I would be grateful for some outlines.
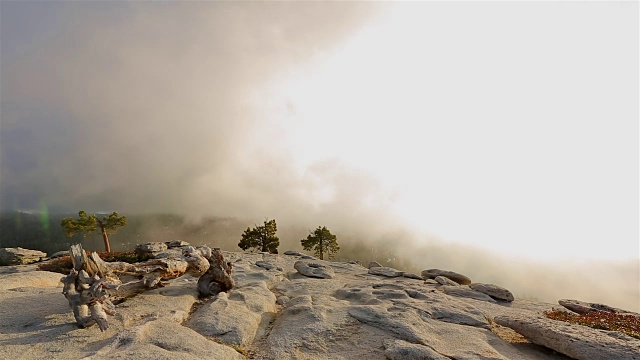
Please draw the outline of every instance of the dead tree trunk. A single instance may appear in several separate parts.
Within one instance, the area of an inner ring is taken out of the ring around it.
[[[198,279],[198,289],[200,296],[204,297],[216,295],[221,292],[225,292],[231,290],[234,286],[234,282],[231,276],[232,266],[231,262],[226,262],[219,248],[215,248],[212,252],[211,256],[207,258],[210,264],[209,269]]]
[[[109,299],[109,295],[106,290],[115,288],[115,286],[105,282],[105,267],[100,262],[96,262],[88,257],[80,244],[71,246],[70,252],[73,265],[71,272],[62,280],[64,285],[63,292],[69,303],[77,323],[82,327],[87,327],[97,323],[101,331],[105,331],[108,327],[107,318],[107,314],[111,315],[115,315],[115,307]],[[97,253],[93,253],[97,258]]]
[[[95,251],[88,257],[80,244],[71,246],[70,253],[73,265],[73,269],[63,280],[64,285],[63,292],[72,309],[77,323],[82,327],[87,327],[97,323],[102,331],[106,330],[108,326],[106,315],[115,315],[115,306],[110,299],[130,297],[156,287],[166,286],[162,281],[180,277],[187,272],[193,275],[209,274],[208,270],[210,261],[205,257],[211,257],[211,248],[205,247],[195,249],[191,247],[185,248],[182,259],[153,259],[142,263],[130,264],[122,262],[104,262]],[[206,283],[212,283],[224,282],[219,287],[225,291],[233,287],[233,282],[230,276],[231,269],[228,265],[227,279],[216,272],[212,273]],[[224,259],[217,248],[214,252],[217,266],[224,266]],[[197,287],[200,289],[200,280]]]

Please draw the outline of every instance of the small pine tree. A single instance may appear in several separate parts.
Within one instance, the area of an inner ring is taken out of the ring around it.
[[[263,225],[257,225],[252,229],[248,227],[244,232],[238,246],[244,250],[251,248],[260,249],[262,252],[277,253],[277,249],[279,245],[279,239],[276,235],[277,227],[275,219],[270,220],[265,220]]]
[[[89,215],[84,211],[80,211],[78,214],[78,219],[70,218],[65,218],[61,220],[61,225],[67,236],[70,237],[77,233],[82,233],[85,238],[92,234],[97,228],[100,228],[104,243],[106,252],[111,252],[110,244],[108,236],[108,233],[114,234],[118,228],[126,225],[127,221],[125,216],[119,216],[117,212],[113,212],[112,214],[106,216],[99,220],[95,214]]]
[[[313,250],[315,255],[322,259],[324,254],[328,255],[331,260],[334,255],[340,248],[337,242],[337,237],[330,232],[325,226],[319,227],[309,234],[306,239],[302,239],[301,242],[304,250]]]

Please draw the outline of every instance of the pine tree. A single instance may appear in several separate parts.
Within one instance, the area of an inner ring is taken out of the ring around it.
[[[263,225],[257,225],[253,228],[247,228],[242,235],[241,240],[238,245],[241,249],[245,250],[251,248],[260,249],[262,252],[277,253],[277,249],[279,245],[279,239],[276,235],[277,227],[275,219],[270,220],[265,220]]]
[[[329,259],[333,259],[334,254],[341,248],[338,245],[336,236],[332,234],[325,226],[319,227],[314,232],[310,232],[306,239],[302,239],[301,242],[304,250],[313,250],[315,255],[322,259],[325,253],[329,256]]]
[[[83,233],[83,237],[88,237],[98,228],[100,228],[105,247],[105,251],[111,252],[110,244],[108,236],[108,233],[114,234],[118,228],[126,225],[127,221],[125,216],[119,216],[117,212],[115,212],[100,219],[99,220],[95,214],[89,215],[84,211],[80,211],[78,214],[78,219],[70,218],[65,218],[61,220],[61,225],[67,236],[70,237],[77,233]]]

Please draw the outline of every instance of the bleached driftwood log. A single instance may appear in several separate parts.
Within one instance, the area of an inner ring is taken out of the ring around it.
[[[195,248],[189,246],[184,248],[182,258],[153,259],[145,262],[132,264],[121,262],[104,262],[95,251],[89,257],[79,244],[71,246],[70,253],[73,264],[73,270],[63,280],[64,285],[63,293],[68,300],[78,324],[82,327],[87,327],[97,323],[102,331],[106,330],[108,326],[106,315],[115,315],[115,306],[110,299],[130,297],[154,288],[167,285],[161,281],[179,277],[187,273],[196,276],[204,274],[203,284],[211,284],[204,287],[225,291],[233,287],[233,281],[230,276],[231,270],[230,264],[225,265],[223,257],[218,248],[213,251],[207,246]],[[225,273],[221,276],[219,270],[209,272],[210,263],[214,264]],[[198,289],[202,287],[199,280]]]

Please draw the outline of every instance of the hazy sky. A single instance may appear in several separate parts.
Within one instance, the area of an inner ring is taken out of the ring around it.
[[[178,212],[192,216],[227,215],[261,219],[271,217],[315,227],[384,229],[398,225],[427,235],[417,237],[460,243],[534,258],[639,259],[639,49],[638,2],[338,2],[25,2],[1,1],[0,6],[0,208],[144,212]]]

